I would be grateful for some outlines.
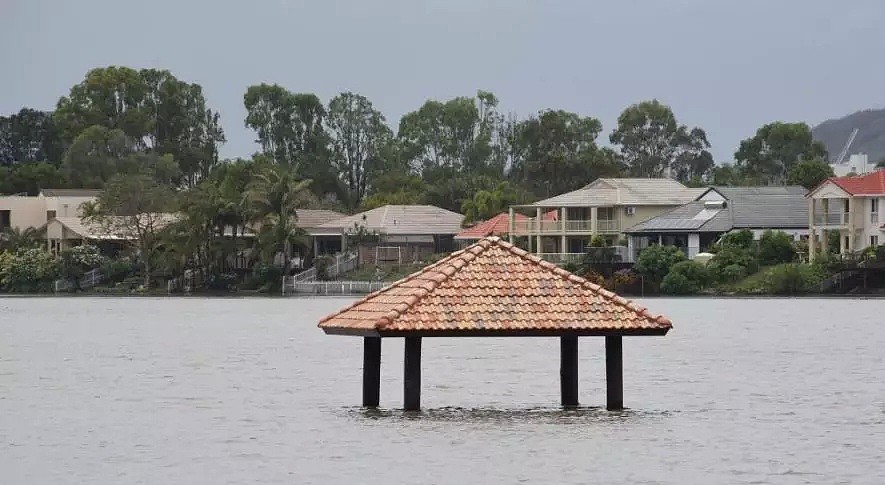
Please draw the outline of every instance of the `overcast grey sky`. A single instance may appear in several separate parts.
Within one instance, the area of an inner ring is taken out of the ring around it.
[[[707,130],[717,161],[730,161],[737,144],[760,125],[773,120],[818,122],[885,103],[885,1],[881,0],[646,0],[431,0],[242,0],[0,0],[0,112],[5,114],[26,106],[47,110],[93,67],[109,65],[169,68],[178,78],[203,85],[210,105],[220,111],[228,140],[222,156],[247,156],[255,150],[254,135],[243,127],[242,95],[248,85],[263,82],[278,83],[295,92],[315,92],[325,101],[344,89],[367,95],[395,128],[401,115],[417,108],[428,98],[445,99],[483,89],[493,91],[501,100],[501,109],[525,116],[544,108],[562,108],[602,119],[604,142],[623,108],[640,100],[657,98],[671,106],[680,122]]]

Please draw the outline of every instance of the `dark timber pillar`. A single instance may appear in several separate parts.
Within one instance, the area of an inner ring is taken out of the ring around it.
[[[563,407],[578,407],[578,336],[560,336],[561,344],[561,358],[560,367],[561,389],[561,402]]]
[[[363,376],[363,390],[362,405],[365,407],[375,407],[379,406],[380,388],[381,341],[381,337],[364,337]]]
[[[404,360],[404,410],[420,410],[421,368],[421,337],[405,337]]]
[[[606,362],[607,407],[608,410],[619,410],[623,409],[623,376],[622,353],[622,336],[605,336]]]

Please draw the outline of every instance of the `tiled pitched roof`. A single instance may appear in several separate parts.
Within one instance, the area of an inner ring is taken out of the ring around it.
[[[340,233],[346,231],[353,230],[354,226],[362,226],[369,232],[392,235],[454,235],[461,231],[461,223],[464,216],[432,205],[386,205],[368,211],[338,219],[319,225],[316,229]]]
[[[859,176],[834,177],[827,180],[832,182],[847,192],[853,195],[885,195],[885,170],[878,170],[865,175]]]
[[[692,201],[706,189],[688,188],[675,180],[667,178],[600,178],[583,188],[534,203],[533,206],[548,207],[581,207],[604,206],[641,206],[680,205]]]
[[[671,321],[661,316],[654,316],[645,309],[599,286],[572,274],[495,237],[482,240],[357,302],[345,309],[322,320],[318,326],[328,333],[391,336],[414,335],[558,335],[568,333],[587,335],[624,334],[645,334],[664,335],[671,327]]]
[[[466,229],[455,235],[455,239],[479,239],[490,236],[494,236],[505,235],[509,233],[509,214],[505,213],[501,213],[494,217]],[[529,219],[527,216],[517,213],[515,213],[515,221],[525,221]]]
[[[499,236],[509,234],[509,213],[502,213],[490,219],[479,223],[456,234],[454,239],[461,239],[472,240],[492,236]],[[543,216],[543,220],[548,221],[554,221],[558,220],[558,210],[552,210],[547,212]],[[515,221],[527,221],[531,218],[519,213],[514,213]]]

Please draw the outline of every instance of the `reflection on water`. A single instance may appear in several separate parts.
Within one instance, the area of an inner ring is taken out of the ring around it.
[[[397,411],[402,399],[402,339],[383,341],[380,410],[358,408],[361,393],[361,339],[324,335],[315,326],[318,319],[348,303],[345,299],[226,299],[0,298],[0,483],[188,483],[442,484],[487,483],[627,484],[640,483],[885,483],[885,351],[881,300],[756,299],[752,300],[654,299],[642,303],[672,318],[676,328],[667,336],[624,339],[624,412],[605,411],[604,347],[601,339],[580,339],[580,409],[559,409],[558,339],[520,338],[425,339],[422,350],[422,412]]]

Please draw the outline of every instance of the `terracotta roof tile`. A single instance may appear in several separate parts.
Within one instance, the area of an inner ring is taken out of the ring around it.
[[[357,333],[396,334],[446,332],[451,333],[485,331],[520,332],[556,331],[646,333],[664,334],[673,326],[667,318],[653,315],[647,310],[591,282],[572,274],[495,237],[483,239],[473,245],[358,301],[341,311],[323,319],[318,326],[329,333]]]
[[[885,170],[878,170],[868,174],[859,176],[855,176],[835,177],[827,179],[837,185],[847,192],[853,195],[885,195]]]

